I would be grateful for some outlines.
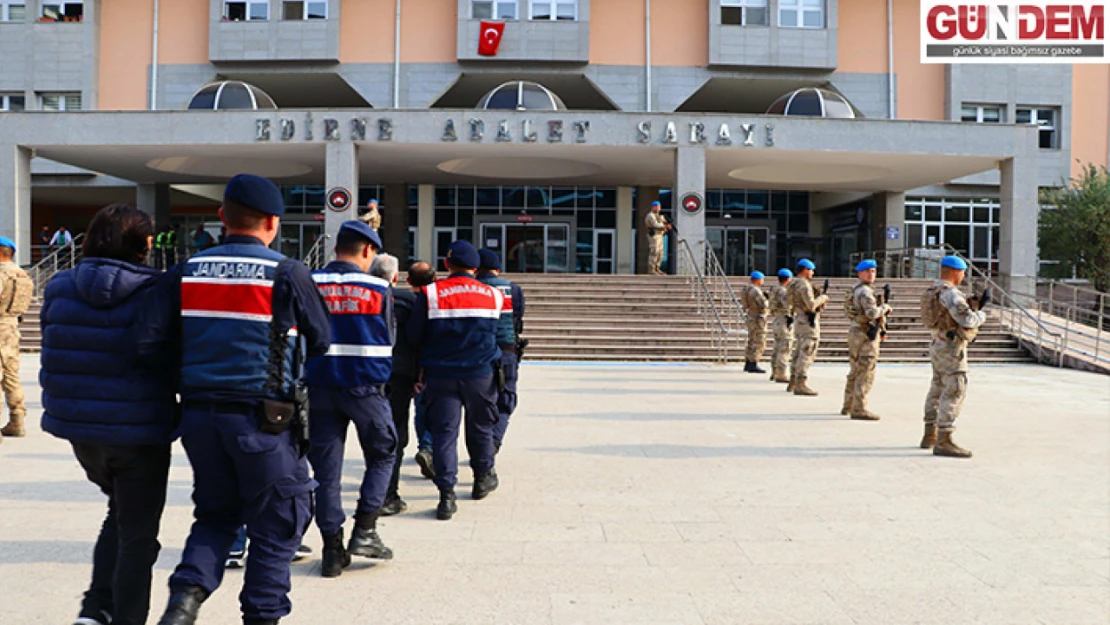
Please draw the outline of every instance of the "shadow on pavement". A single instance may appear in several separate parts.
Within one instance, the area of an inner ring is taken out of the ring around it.
[[[837,420],[848,421],[847,417],[836,414],[722,414],[690,414],[661,412],[663,413],[588,413],[566,414],[528,414],[527,419],[544,418],[557,419],[566,417],[610,421],[697,421],[701,420],[710,421],[832,421]]]
[[[648,444],[644,445],[601,445],[555,448],[532,448],[531,451],[622,457],[640,457],[670,459],[687,459],[725,457],[767,457],[798,458],[853,457],[872,458],[909,458],[927,455],[916,447],[808,447],[786,446],[782,447],[760,446],[701,446]]]

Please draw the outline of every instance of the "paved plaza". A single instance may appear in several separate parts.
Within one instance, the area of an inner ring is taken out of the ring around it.
[[[385,624],[572,624],[989,623],[1102,624],[1110,622],[1110,377],[1031,365],[973,366],[958,442],[976,453],[971,461],[935,457],[916,447],[921,433],[921,406],[930,378],[927,365],[880,365],[871,407],[883,421],[855,422],[838,415],[846,365],[816,365],[810,383],[822,396],[803,399],[737,367],[584,365],[525,362],[521,377],[521,405],[498,463],[502,487],[482,503],[469,500],[470,471],[463,469],[458,513],[451,522],[435,521],[436,492],[408,457],[401,482],[409,512],[380,522],[380,532],[397,559],[377,565],[360,558],[337,580],[320,578],[318,557],[294,565],[293,614],[282,623],[310,625]],[[36,355],[23,362],[32,428],[27,438],[4,440],[0,455],[0,624],[70,624],[90,574],[91,550],[105,508],[103,496],[86,481],[67,443],[40,432]],[[190,469],[177,445],[156,570],[151,623],[166,605],[166,577],[178,561],[191,518]],[[201,624],[237,624],[241,571],[232,571],[201,611]],[[352,442],[343,486],[352,509],[361,458]],[[313,526],[305,540],[319,553],[320,536]]]

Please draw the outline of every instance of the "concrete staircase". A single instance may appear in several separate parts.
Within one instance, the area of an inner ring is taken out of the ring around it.
[[[524,336],[531,341],[525,358],[541,360],[696,361],[715,361],[718,352],[691,295],[691,286],[685,277],[506,274],[507,278],[523,286],[527,305]],[[919,321],[919,297],[931,280],[891,280],[894,312],[889,322],[889,335],[882,347],[883,362],[928,362],[929,333]],[[846,362],[848,358],[847,337],[849,322],[844,318],[841,300],[855,279],[831,279],[831,303],[822,318],[822,339],[818,361]],[[971,348],[969,358],[977,362],[1032,362],[1032,358],[994,320],[990,319]],[[728,350],[732,361],[743,360],[742,348]],[[735,290],[748,281],[745,277],[731,281]],[[765,357],[769,358],[773,341],[769,336]]]

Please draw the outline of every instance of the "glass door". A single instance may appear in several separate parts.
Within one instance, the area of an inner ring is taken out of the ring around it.
[[[727,275],[747,275],[756,269],[765,272],[770,271],[770,227],[712,226],[707,228],[707,242],[715,253]]]
[[[323,234],[324,224],[317,222],[293,222],[281,224],[280,243],[279,251],[288,258],[303,259]]]
[[[434,267],[438,272],[444,270],[444,263],[448,249],[456,237],[456,228],[441,228],[434,229],[435,262]]]
[[[569,248],[569,236],[570,228],[568,224],[502,224],[495,223],[481,225],[479,245],[497,251],[501,257],[503,270],[509,273],[565,273],[570,271],[570,261],[572,257]]]
[[[614,271],[615,230],[594,230],[594,237],[593,274],[612,274]]]

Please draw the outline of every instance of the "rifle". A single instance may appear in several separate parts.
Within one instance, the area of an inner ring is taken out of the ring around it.
[[[875,340],[876,337],[880,337],[884,341],[887,335],[888,314],[885,314],[874,322],[868,324],[867,336],[869,340]],[[891,295],[891,287],[887,283],[882,290],[882,294],[877,297],[878,303],[881,307],[885,303],[889,303]]]
[[[816,325],[816,315],[823,311],[825,305],[823,304],[813,312],[806,312],[807,318],[811,327]],[[827,277],[824,282],[822,290],[816,296],[827,295],[830,288],[830,282]]]
[[[992,292],[990,287],[985,287],[981,295],[971,298],[972,301],[977,303],[975,310],[980,311],[990,304],[993,298]]]

